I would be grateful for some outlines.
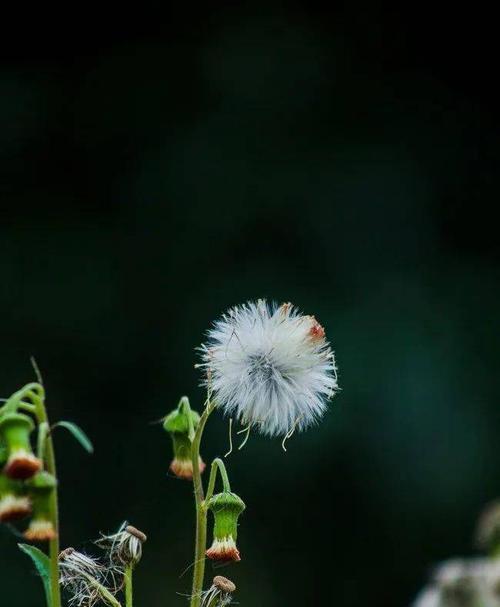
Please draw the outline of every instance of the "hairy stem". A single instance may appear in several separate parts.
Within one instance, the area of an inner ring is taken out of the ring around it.
[[[204,506],[204,492],[199,463],[200,445],[204,429],[209,416],[215,407],[214,403],[209,401],[206,406],[195,434],[192,445],[192,453],[193,476],[194,492],[196,511],[196,533],[192,593],[190,607],[199,607],[200,605],[204,579],[207,530],[207,512]]]
[[[126,566],[124,574],[125,588],[125,603],[126,607],[133,607],[133,566],[130,564]]]

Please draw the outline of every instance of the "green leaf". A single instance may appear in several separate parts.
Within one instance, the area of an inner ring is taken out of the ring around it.
[[[93,454],[94,450],[93,446],[90,440],[81,428],[75,424],[71,422],[65,421],[58,421],[53,427],[54,430],[57,427],[62,427],[68,430],[73,436],[88,453]]]
[[[38,572],[42,579],[44,587],[47,605],[48,607],[52,604],[51,597],[50,572],[50,561],[47,555],[37,548],[27,544],[20,544],[17,546],[32,559]]]

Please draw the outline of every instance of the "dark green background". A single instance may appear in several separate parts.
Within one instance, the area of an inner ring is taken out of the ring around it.
[[[1,203],[0,248],[1,396],[7,396],[33,377],[28,358],[34,353],[44,374],[52,418],[72,419],[86,428],[96,445],[95,457],[89,457],[63,432],[57,437],[64,544],[91,548],[88,540],[128,519],[150,535],[136,581],[138,607],[186,606],[192,543],[193,512],[191,486],[167,476],[171,445],[156,421],[186,392],[198,409],[203,399],[193,352],[211,321],[231,305],[256,297],[293,302],[322,321],[337,353],[342,389],[320,427],[292,439],[285,455],[279,442],[252,436],[246,448],[228,460],[233,486],[249,506],[240,523],[241,564],[217,571],[235,579],[242,607],[319,605],[397,607],[408,604],[425,579],[429,564],[451,555],[471,552],[475,517],[486,501],[500,494],[498,382],[498,226],[491,211],[498,203],[498,109],[495,19],[476,3],[472,8],[417,6],[399,12],[370,2],[324,9],[318,3],[254,3],[197,5],[75,6],[59,9],[19,7],[19,14],[5,19],[0,77],[0,137]],[[26,558],[16,551],[16,538],[0,529],[0,605],[8,607],[40,607],[42,590]],[[206,460],[227,451],[227,423],[215,415],[209,426],[203,451]]]

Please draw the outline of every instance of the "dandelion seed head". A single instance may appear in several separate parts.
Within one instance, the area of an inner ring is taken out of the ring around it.
[[[476,532],[476,543],[479,548],[483,550],[495,550],[500,543],[500,500],[496,500],[488,504],[481,514],[478,521]]]
[[[431,588],[426,588],[419,593],[417,597],[413,603],[412,607],[441,607],[441,602],[440,593],[439,589],[433,587]]]
[[[101,578],[105,568],[98,560],[94,558],[76,550],[72,547],[68,547],[60,553],[59,558],[61,575],[70,578],[83,572],[97,578]]]
[[[228,416],[237,418],[243,425],[257,426],[261,432],[270,436],[285,435],[293,428],[303,430],[319,420],[325,411],[327,402],[334,394],[338,388],[334,355],[325,336],[324,329],[313,316],[302,315],[292,304],[286,303],[279,306],[268,304],[264,299],[234,307],[216,321],[208,333],[207,342],[200,347],[202,361],[199,366],[204,370],[204,383],[212,394],[215,402]]]
[[[481,605],[485,607],[497,607],[500,599],[500,564],[492,559],[475,558],[471,559],[453,559],[443,562],[434,570],[431,583],[420,592],[412,607],[466,607],[470,605]]]
[[[68,605],[76,607],[92,607],[97,604],[102,603],[108,604],[107,597],[103,594],[103,587],[112,594],[117,589],[106,588],[107,581],[110,577],[114,580],[115,571],[110,569],[102,564],[96,559],[78,551],[71,547],[62,551],[59,556],[60,585],[69,593]]]

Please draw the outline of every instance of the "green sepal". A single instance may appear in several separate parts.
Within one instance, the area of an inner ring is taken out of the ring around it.
[[[171,433],[174,455],[175,460],[184,461],[191,460],[191,442],[187,436],[179,433]]]
[[[28,489],[35,492],[42,492],[40,493],[48,492],[57,486],[57,481],[55,477],[49,473],[45,471],[41,471],[34,475],[30,480],[25,483]]]
[[[53,492],[57,485],[57,481],[55,477],[47,472],[41,471],[34,476],[30,480],[26,482],[26,486],[33,505],[33,520],[51,520],[51,507],[50,500]]]
[[[12,479],[8,477],[0,472],[0,499],[7,495],[14,495],[18,496],[26,494],[26,488],[24,484],[20,481]]]
[[[68,430],[72,435],[88,453],[92,454],[94,452],[94,448],[92,443],[86,434],[79,426],[72,422],[66,421],[58,421],[52,428],[62,427]]]
[[[237,531],[238,519],[240,515],[246,508],[245,504],[241,498],[236,494],[231,492],[225,491],[211,497],[205,506],[213,513],[214,519],[214,538],[221,539],[231,536],[235,541],[237,538]]]
[[[18,545],[19,549],[31,558],[43,582],[45,593],[47,606],[50,607],[52,603],[51,587],[50,580],[50,559],[44,552],[33,546],[21,543]]]
[[[163,420],[163,427],[165,431],[171,434],[179,434],[187,436],[191,439],[190,434],[192,431],[196,431],[200,421],[200,415],[195,411],[191,410],[188,398],[183,396],[180,401],[177,408],[170,412]]]
[[[19,413],[8,413],[1,416],[0,421],[0,435],[2,443],[6,448],[8,456],[13,451],[23,449],[31,453],[30,435],[34,428],[34,421],[27,415]]]

